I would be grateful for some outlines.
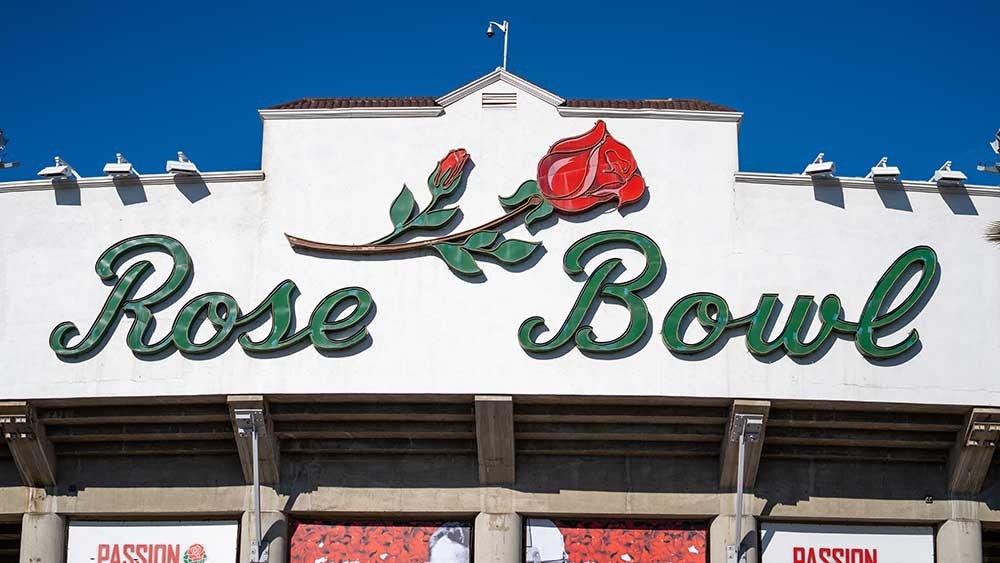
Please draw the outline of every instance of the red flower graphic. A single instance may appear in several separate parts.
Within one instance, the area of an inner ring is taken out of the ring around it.
[[[554,520],[555,524],[563,536],[569,563],[704,563],[707,559],[707,534],[703,524],[671,521],[634,521],[624,520],[580,521]]]
[[[290,541],[290,563],[417,563],[436,563],[438,558],[450,563],[460,559],[464,563],[469,559],[468,525],[454,522],[359,522],[344,524],[330,524],[307,522],[297,522],[292,525]]]
[[[452,184],[456,184],[462,174],[463,169],[469,161],[469,153],[464,149],[460,148],[451,150],[438,164],[435,170],[428,179],[429,185],[439,188],[451,188]]]
[[[556,142],[539,162],[537,177],[540,192],[546,200],[559,210],[570,213],[582,212],[600,203],[617,199],[619,208],[640,198],[646,189],[645,181],[639,173],[636,162],[630,150],[610,135],[603,120],[598,120],[593,128],[585,134]]]
[[[204,547],[200,544],[193,544],[187,549],[186,554],[186,560],[192,563],[199,563],[204,560],[206,555]]]

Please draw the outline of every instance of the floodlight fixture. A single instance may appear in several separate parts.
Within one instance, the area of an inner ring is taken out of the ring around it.
[[[122,153],[116,153],[116,162],[112,163],[108,163],[104,166],[103,171],[106,175],[116,178],[132,176],[138,176],[134,169],[133,165],[126,160]]]
[[[887,157],[883,156],[876,165],[872,167],[870,171],[865,177],[867,179],[871,179],[875,181],[896,181],[900,175],[900,169],[895,166],[891,166],[887,165]]]
[[[992,163],[983,163],[985,162],[977,164],[977,170],[981,172],[989,173],[1000,174],[1000,162]]]
[[[944,163],[933,175],[928,181],[936,183],[939,187],[944,186],[955,187],[962,186],[967,177],[963,172],[951,169],[952,161],[949,160]]]
[[[66,161],[62,160],[60,156],[55,156],[54,159],[55,164],[44,168],[39,171],[37,175],[55,180],[63,180],[73,178],[79,179],[80,175]]]
[[[832,161],[824,161],[824,153],[820,152],[811,164],[807,165],[802,174],[812,177],[831,177],[835,175],[835,163]]]
[[[166,171],[173,175],[188,176],[192,176],[200,174],[200,172],[196,166],[182,151],[178,151],[177,154],[178,160],[168,160],[166,163]]]
[[[4,134],[3,130],[0,130],[0,169],[8,169],[18,167],[20,163],[15,161],[11,162],[6,162],[3,160],[6,155],[4,151],[6,147],[10,140]]]

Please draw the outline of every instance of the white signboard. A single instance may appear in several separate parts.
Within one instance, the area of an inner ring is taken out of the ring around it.
[[[934,532],[932,527],[871,526],[853,526],[761,523],[762,563],[934,563]]]
[[[67,563],[235,563],[237,554],[238,523],[233,521],[202,522],[70,522],[67,549]]]

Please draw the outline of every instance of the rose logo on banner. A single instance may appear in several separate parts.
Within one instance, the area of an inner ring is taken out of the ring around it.
[[[565,213],[580,213],[605,202],[616,201],[619,208],[638,200],[646,192],[646,185],[630,149],[610,135],[604,122],[599,119],[591,130],[581,135],[556,141],[538,164],[537,179],[525,181],[512,196],[498,198],[508,213],[474,228],[429,239],[403,243],[392,243],[399,237],[419,230],[432,231],[445,229],[458,214],[459,206],[445,207],[443,202],[457,192],[470,161],[470,154],[462,148],[452,150],[438,163],[426,182],[432,198],[424,209],[419,208],[410,189],[405,185],[390,206],[389,213],[393,228],[390,233],[368,244],[350,245],[321,243],[285,234],[290,244],[295,249],[335,255],[398,253],[432,248],[456,273],[469,276],[482,274],[475,257],[490,257],[506,265],[517,264],[529,258],[542,243],[502,238],[499,228],[516,217],[523,215],[526,227],[549,216],[556,210]]]
[[[183,558],[183,563],[205,563],[207,560],[205,549],[201,544],[192,544],[185,552]]]

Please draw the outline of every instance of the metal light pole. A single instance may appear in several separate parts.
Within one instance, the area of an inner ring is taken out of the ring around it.
[[[738,453],[737,484],[735,515],[735,544],[727,545],[727,563],[743,563],[745,554],[742,550],[742,526],[745,471],[746,441],[758,441],[763,424],[763,417],[759,415],[737,414],[734,419],[730,441],[739,441]]]
[[[264,550],[262,537],[260,477],[259,450],[259,439],[265,430],[263,411],[259,409],[235,409],[234,413],[239,435],[245,438],[248,434],[251,440],[253,464],[253,489],[252,494],[255,536],[251,542],[251,548],[250,563],[266,563],[266,557],[262,557]]]
[[[504,34],[503,55],[502,64],[501,68],[506,70],[507,64],[508,43],[509,31],[509,22],[505,19],[501,24],[494,21],[489,22],[486,32],[487,37],[489,38],[493,37],[494,33],[493,27],[496,26]]]

